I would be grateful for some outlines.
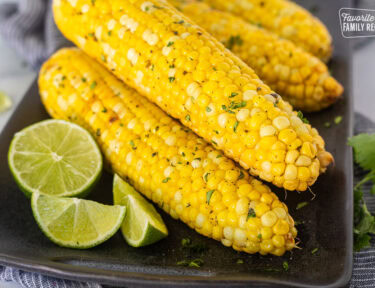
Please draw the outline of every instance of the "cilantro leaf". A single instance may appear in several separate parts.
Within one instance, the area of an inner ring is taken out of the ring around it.
[[[349,139],[348,144],[353,147],[355,156],[355,160],[363,169],[368,170],[375,170],[375,134],[360,134]]]
[[[357,251],[370,246],[371,234],[375,234],[375,218],[368,210],[363,197],[362,185],[372,180],[373,184],[370,192],[374,195],[375,193],[375,134],[360,134],[349,139],[347,144],[353,147],[355,161],[363,170],[370,170],[368,174],[360,181],[355,185],[354,190],[354,250]]]

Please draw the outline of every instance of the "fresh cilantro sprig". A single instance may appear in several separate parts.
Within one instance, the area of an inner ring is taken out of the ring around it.
[[[375,195],[375,134],[360,134],[349,139],[348,144],[353,147],[355,162],[363,169],[369,171],[365,177],[355,185],[354,190],[354,249],[358,251],[369,246],[371,237],[370,234],[375,234],[375,218],[368,210],[363,196],[363,192],[362,188],[364,184],[371,181],[372,183],[371,194]]]

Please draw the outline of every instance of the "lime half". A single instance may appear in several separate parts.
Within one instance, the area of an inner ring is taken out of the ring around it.
[[[121,228],[124,237],[128,244],[134,247],[139,247],[148,245],[157,242],[168,235],[168,231],[161,217],[152,204],[145,200],[134,188],[124,181],[117,175],[114,176],[114,186],[113,190],[114,196],[114,204],[123,205],[127,207],[127,213]]]
[[[97,203],[97,202],[75,198],[63,198],[36,193],[32,193],[31,204],[34,217],[44,234],[53,242],[61,246],[66,247],[82,249],[94,247],[102,243],[116,233],[122,224],[125,214],[126,208],[121,206],[110,206]]]
[[[40,193],[58,196],[85,196],[94,186],[101,174],[103,163],[101,153],[96,143],[90,134],[86,130],[75,124],[61,120],[46,120],[30,126],[15,134],[10,146],[8,157],[9,166],[14,177],[21,190],[28,196],[33,193]]]
[[[0,93],[0,112],[2,112],[8,109],[12,106],[12,102],[9,96],[3,92],[1,90]]]

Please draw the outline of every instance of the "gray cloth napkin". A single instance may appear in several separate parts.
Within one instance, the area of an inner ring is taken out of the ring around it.
[[[41,65],[43,61],[59,48],[64,46],[71,45],[60,33],[53,21],[49,0],[19,0],[0,5],[0,35],[30,64],[36,69]],[[48,288],[52,287],[56,288],[65,287],[101,287],[101,285],[93,283],[82,283],[59,279],[38,274],[24,271],[10,267],[0,267],[0,280],[18,282],[23,288]],[[353,274],[350,287],[375,287],[375,241],[373,241],[372,247],[354,254],[354,265]],[[356,113],[355,124],[355,134],[366,132],[375,132],[375,123]],[[366,186],[364,190],[369,210],[375,214],[375,197],[368,194],[369,186]],[[362,170],[355,168],[355,181],[364,175]]]

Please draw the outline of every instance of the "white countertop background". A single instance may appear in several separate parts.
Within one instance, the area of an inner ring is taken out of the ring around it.
[[[0,114],[0,133],[7,122],[30,85],[37,75],[37,73],[27,66],[23,60],[0,38],[0,91],[4,92],[10,96],[13,102],[13,106],[7,111]],[[354,107],[355,111],[359,111],[366,116],[375,121],[375,40],[364,46],[354,51],[353,60],[353,87]],[[20,288],[20,286],[10,283],[0,282],[0,288]]]

